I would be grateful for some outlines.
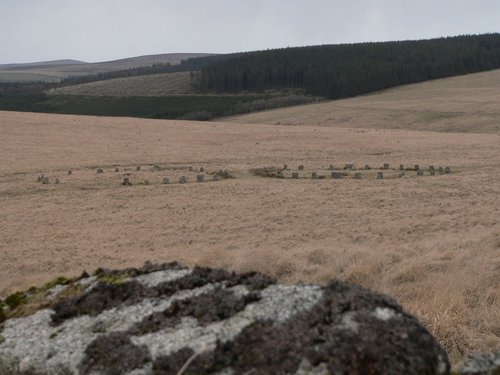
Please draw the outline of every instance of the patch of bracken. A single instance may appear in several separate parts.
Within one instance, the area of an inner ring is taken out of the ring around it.
[[[83,374],[88,374],[97,373],[107,375],[116,375],[123,374],[142,367],[151,361],[147,347],[134,345],[126,334],[121,332],[116,332],[105,336],[101,336],[96,339],[86,348],[84,358],[80,365],[79,371]]]
[[[258,168],[250,169],[250,173],[251,173],[256,176],[263,177],[269,177],[273,178],[280,177],[279,172],[281,171],[274,167],[264,167],[262,168]]]
[[[142,335],[158,331],[167,327],[174,327],[181,322],[182,317],[190,317],[195,318],[200,325],[205,326],[211,323],[228,319],[244,309],[249,304],[260,300],[260,294],[253,292],[240,297],[231,291],[219,287],[212,291],[195,297],[190,299],[175,301],[164,311],[151,314],[142,321],[134,326],[129,332],[134,335]]]

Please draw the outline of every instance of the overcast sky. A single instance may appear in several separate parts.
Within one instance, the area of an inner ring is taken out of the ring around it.
[[[180,52],[210,52],[221,53],[294,46],[353,42],[413,39],[500,31],[500,0],[250,0],[0,0],[0,63],[27,62],[69,58],[93,62],[141,55]]]

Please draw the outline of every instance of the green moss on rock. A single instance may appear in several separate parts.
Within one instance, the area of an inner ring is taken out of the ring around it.
[[[22,304],[26,303],[27,299],[27,297],[24,293],[18,292],[17,292],[10,295],[5,299],[5,304],[9,307],[10,311],[15,309]]]
[[[48,290],[54,288],[55,286],[62,285],[67,285],[71,283],[73,281],[72,280],[67,278],[64,276],[60,276],[55,279],[45,284],[42,288],[44,290]]]

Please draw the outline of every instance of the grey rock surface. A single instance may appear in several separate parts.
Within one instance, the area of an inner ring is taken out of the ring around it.
[[[326,286],[277,284],[273,279],[254,273],[240,275],[224,271],[205,268],[185,268],[175,263],[156,265],[147,263],[140,269],[111,270],[99,269],[93,276],[85,275],[62,287],[56,286],[46,292],[50,304],[28,316],[5,320],[0,331],[0,374],[178,374],[182,368],[184,374],[371,374],[449,374],[449,365],[446,353],[424,327],[389,297],[371,292],[358,286],[335,281]]]
[[[456,374],[463,375],[500,375],[500,351],[495,353],[486,353],[474,355],[469,357],[455,372]]]

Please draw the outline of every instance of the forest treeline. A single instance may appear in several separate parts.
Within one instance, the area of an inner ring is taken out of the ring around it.
[[[197,84],[198,90],[217,93],[256,92],[272,89],[303,89],[305,94],[319,96],[332,99],[347,97],[380,90],[399,85],[452,76],[500,68],[500,34],[483,34],[414,41],[386,42],[299,47],[243,53],[203,66]]]

